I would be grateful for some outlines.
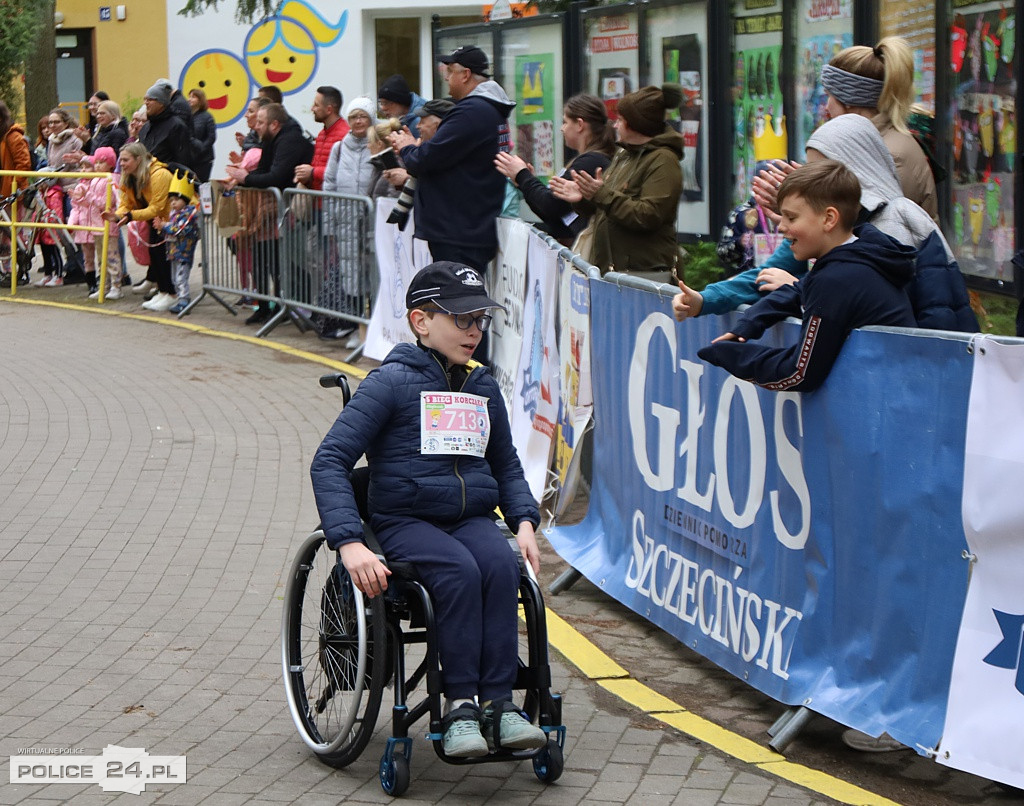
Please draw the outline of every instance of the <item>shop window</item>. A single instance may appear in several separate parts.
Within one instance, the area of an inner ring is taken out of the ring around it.
[[[783,93],[780,79],[782,58],[783,30],[783,3],[779,0],[773,4],[737,0],[735,5],[733,62],[734,134],[732,158],[733,172],[733,204],[741,203],[749,197],[751,183],[757,162],[769,159],[786,159],[788,155],[787,121],[783,106]]]
[[[952,203],[947,230],[953,250],[964,273],[1000,283],[1013,281],[1011,260],[1014,253],[1014,172],[1016,167],[1015,52],[1015,17],[1012,11],[989,2],[958,6],[950,15],[951,131],[948,136],[952,147]]]
[[[376,87],[393,74],[401,74],[406,80],[411,90],[421,94],[420,79],[420,18],[379,18],[375,21],[376,67]]]

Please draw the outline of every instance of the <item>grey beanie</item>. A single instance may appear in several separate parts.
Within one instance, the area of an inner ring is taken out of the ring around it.
[[[169,105],[173,89],[169,83],[159,81],[148,89],[145,94],[144,98],[154,100],[166,107]]]

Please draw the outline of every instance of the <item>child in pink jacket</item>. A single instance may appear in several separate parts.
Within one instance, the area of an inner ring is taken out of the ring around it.
[[[116,210],[118,203],[117,184],[113,176],[91,178],[86,195],[90,220],[97,223],[89,225],[102,226],[104,222],[102,216],[106,203],[108,185],[110,189],[110,210]],[[121,297],[122,266],[118,246],[118,225],[111,221],[108,238],[105,299],[117,299]],[[111,147],[101,147],[96,150],[92,157],[94,171],[100,173],[108,173],[114,170],[117,156]],[[93,251],[102,250],[102,233],[88,233],[94,235]],[[98,285],[90,292],[89,299],[96,299],[100,296]]]

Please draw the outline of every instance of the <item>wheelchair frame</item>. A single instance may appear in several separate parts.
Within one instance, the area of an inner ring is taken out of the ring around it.
[[[562,775],[565,728],[561,723],[561,696],[552,692],[544,602],[539,584],[520,554],[506,526],[499,522],[520,564],[519,600],[526,625],[526,660],[520,659],[514,690],[524,692],[522,708],[548,736],[547,745],[537,750],[496,750],[480,758],[458,758],[445,755],[442,742],[442,684],[432,598],[409,563],[387,563],[392,573],[386,594],[368,599],[353,585],[336,552],[329,549],[322,531],[316,531],[303,542],[291,566],[287,582],[281,635],[283,673],[289,709],[301,737],[322,762],[340,769],[357,760],[374,732],[385,687],[394,686],[391,733],[379,764],[379,777],[383,792],[397,797],[409,787],[413,743],[409,729],[424,716],[429,715],[429,738],[439,759],[455,765],[531,759],[536,777],[548,784]],[[425,655],[407,675],[406,649],[421,643]],[[321,377],[321,386],[340,386],[347,404],[348,389],[344,374]],[[366,543],[386,562],[361,510]],[[425,679],[426,691],[420,700],[410,704],[409,696]],[[361,508],[366,500],[358,492],[365,475],[355,483]]]

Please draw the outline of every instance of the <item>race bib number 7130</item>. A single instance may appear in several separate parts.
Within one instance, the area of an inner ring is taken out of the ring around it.
[[[472,455],[484,458],[490,433],[490,425],[486,398],[478,395],[459,393],[421,392],[421,454]]]

